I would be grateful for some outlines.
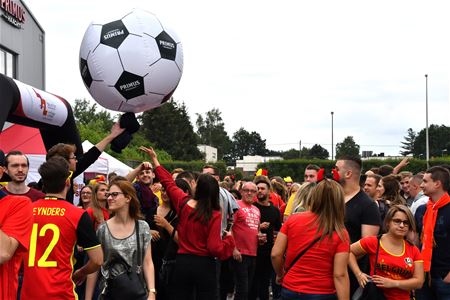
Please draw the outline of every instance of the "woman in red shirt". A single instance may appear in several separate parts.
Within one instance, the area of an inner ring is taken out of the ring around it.
[[[282,290],[281,295],[282,299],[349,299],[349,280],[347,270],[347,265],[349,254],[350,239],[344,225],[344,195],[341,186],[335,181],[324,179],[317,186],[313,192],[311,200],[310,211],[303,212],[291,215],[283,225],[272,249],[272,263],[277,276],[277,281],[282,281]],[[299,253],[311,246],[297,261],[293,262]],[[283,262],[284,254],[286,258]]]
[[[424,281],[424,274],[422,257],[418,248],[406,240],[407,234],[415,232],[415,224],[413,215],[407,207],[403,205],[395,205],[388,210],[384,222],[386,233],[381,236],[377,262],[375,262],[378,243],[378,237],[366,237],[351,245],[351,252],[349,264],[361,287],[364,287],[369,280],[373,280],[377,287],[382,288],[384,294],[387,299],[398,300],[410,300],[410,290],[420,288]],[[371,267],[371,277],[361,271],[355,259],[368,253]],[[376,265],[376,275],[373,275],[375,263]]]
[[[152,148],[141,147],[140,149],[145,152],[151,157],[155,174],[165,189],[179,217],[179,222],[177,226],[178,242],[179,248],[177,253],[174,277],[174,282],[172,299],[191,299],[195,289],[196,299],[217,299],[218,295],[216,269],[217,269],[216,258],[223,260],[231,257],[235,244],[230,232],[224,232],[224,238],[221,237],[221,216],[219,200],[219,186],[217,180],[209,174],[201,174],[198,179],[193,199],[176,186],[171,174],[160,165],[155,152]]]

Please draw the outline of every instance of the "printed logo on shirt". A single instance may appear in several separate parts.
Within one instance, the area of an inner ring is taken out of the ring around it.
[[[412,259],[410,257],[406,257],[404,260],[405,262],[408,267],[412,267],[413,263]]]

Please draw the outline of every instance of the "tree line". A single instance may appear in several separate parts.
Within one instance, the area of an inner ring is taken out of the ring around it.
[[[134,135],[131,143],[121,154],[108,152],[117,158],[124,160],[142,160],[143,156],[138,149],[139,145],[152,146],[157,150],[159,156],[162,161],[182,161],[203,160],[203,155],[196,146],[200,143],[217,148],[218,154],[218,160],[222,160],[231,165],[246,155],[279,156],[285,159],[329,159],[329,152],[317,143],[310,148],[292,149],[285,151],[276,151],[267,149],[266,142],[257,131],[248,132],[243,126],[230,137],[225,129],[225,124],[218,108],[214,108],[204,114],[196,114],[195,129],[192,124],[185,104],[171,99],[165,105],[143,113],[138,117],[141,124],[140,130]],[[95,144],[105,136],[113,124],[115,115],[105,110],[98,110],[97,103],[91,104],[87,99],[76,99],[74,109],[74,114],[80,134],[81,140],[88,140]],[[342,142],[336,144],[336,158],[345,155],[360,156],[360,147],[354,140],[352,136],[347,136]],[[401,147],[409,147],[401,155],[406,155],[421,151],[421,131],[418,135],[410,128]],[[436,149],[446,149],[450,146],[448,128],[442,125],[444,129],[440,127],[436,129],[437,125],[430,125],[430,134],[437,132],[442,135],[441,131],[446,128],[447,132],[446,144],[445,148],[440,144],[441,138],[433,139],[433,154],[441,151]]]

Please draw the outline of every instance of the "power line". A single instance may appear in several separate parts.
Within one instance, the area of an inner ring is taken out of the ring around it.
[[[359,144],[359,146],[370,147],[400,147],[400,145],[386,144]],[[294,142],[290,143],[284,143],[270,144],[265,145],[267,146],[279,146],[296,145],[297,147],[298,143],[297,142]],[[316,144],[324,146],[331,146],[331,144],[329,143],[319,143],[303,142],[302,140],[302,145],[314,145]]]

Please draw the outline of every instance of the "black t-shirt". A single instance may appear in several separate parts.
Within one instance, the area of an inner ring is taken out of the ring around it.
[[[378,208],[376,204],[367,194],[360,190],[355,196],[346,203],[345,208],[345,226],[350,236],[351,244],[361,239],[361,224],[370,225],[375,225],[379,226],[381,222],[380,218],[380,214]]]
[[[450,244],[449,240],[450,232],[450,204],[448,204],[439,209],[434,230],[434,239],[435,247],[433,247],[431,267],[430,271],[432,279],[437,277],[444,278],[450,271]],[[418,207],[415,214],[416,223],[419,236],[421,236],[423,228],[423,219],[427,205],[425,204]]]
[[[261,233],[267,234],[267,241],[265,244],[258,246],[258,255],[270,255],[274,242],[274,231],[279,231],[281,227],[281,217],[279,209],[274,206],[271,202],[269,202],[270,206],[264,206],[255,201],[254,205],[260,210],[260,223],[267,222],[271,223],[267,229],[261,229]]]

